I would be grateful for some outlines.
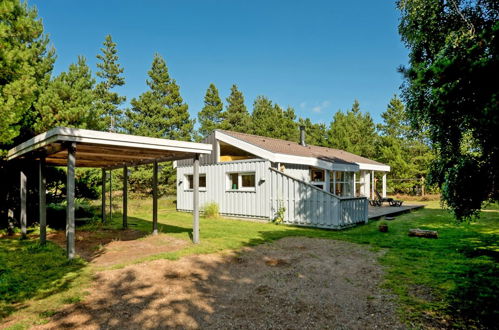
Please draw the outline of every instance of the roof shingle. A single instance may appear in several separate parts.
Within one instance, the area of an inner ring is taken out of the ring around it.
[[[379,162],[350,153],[342,150],[312,145],[303,146],[295,142],[272,138],[238,132],[223,130],[217,130],[223,133],[271,152],[304,157],[311,157],[332,162],[341,163],[361,163],[375,165],[386,165]]]

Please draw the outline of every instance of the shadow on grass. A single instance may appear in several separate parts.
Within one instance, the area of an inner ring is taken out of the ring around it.
[[[82,259],[67,260],[65,250],[48,241],[45,246],[41,246],[36,239],[21,240],[14,238],[0,238],[0,319],[23,307],[21,303],[26,300],[34,298],[42,298],[68,289],[73,281],[78,277],[79,273],[86,263]]]

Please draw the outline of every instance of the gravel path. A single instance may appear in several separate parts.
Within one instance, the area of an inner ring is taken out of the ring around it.
[[[285,238],[276,242],[243,249],[237,253],[189,256],[177,261],[159,260],[128,266],[122,269],[97,272],[93,286],[83,302],[71,305],[53,317],[49,323],[37,328],[43,329],[64,328],[107,329],[165,329],[169,328],[208,329],[398,329],[404,328],[397,318],[392,297],[379,288],[383,271],[376,261],[378,255],[359,245],[339,241],[304,238]]]

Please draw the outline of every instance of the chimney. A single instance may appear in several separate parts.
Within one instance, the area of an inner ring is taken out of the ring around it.
[[[305,126],[301,125],[303,126],[300,126],[300,145],[305,146],[306,146],[305,137]]]

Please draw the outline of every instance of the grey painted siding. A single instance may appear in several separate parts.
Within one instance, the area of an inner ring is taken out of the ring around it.
[[[340,228],[358,223],[362,223],[367,221],[367,214],[368,202],[366,198],[342,198],[326,192],[308,183],[271,168],[270,170],[270,191],[271,217],[273,218],[281,205],[286,208],[284,223],[289,224],[323,228]]]
[[[276,215],[278,208],[282,205],[286,208],[284,223],[288,224],[312,227],[336,229],[367,221],[367,214],[368,202],[366,198],[342,198],[326,192],[308,183],[276,170],[270,167],[270,162],[262,160],[245,160],[247,161],[227,162],[200,166],[200,174],[206,174],[206,190],[200,191],[200,203],[201,207],[209,202],[215,202],[219,205],[221,214],[229,216],[270,219]],[[192,191],[185,189],[186,175],[192,174],[192,166],[177,167],[177,209],[181,211],[192,211]],[[254,191],[227,191],[227,174],[232,172],[255,172],[256,186]]]
[[[246,160],[244,161],[226,162],[215,164],[207,164],[200,166],[200,174],[206,174],[206,190],[200,192],[200,203],[201,207],[207,203],[214,201],[219,205],[220,213],[225,215],[232,216],[256,218],[264,218],[268,219],[270,215],[270,206],[269,202],[270,186],[268,178],[270,162],[263,160]],[[183,211],[192,211],[193,199],[193,192],[185,189],[185,176],[192,173],[192,166],[179,166],[177,169],[177,209]],[[254,191],[229,191],[226,189],[227,185],[227,174],[233,172],[255,172],[255,176],[256,186]]]
[[[309,182],[310,180],[310,167],[307,165],[294,164],[290,164],[284,163],[285,168],[284,173],[303,181]]]

